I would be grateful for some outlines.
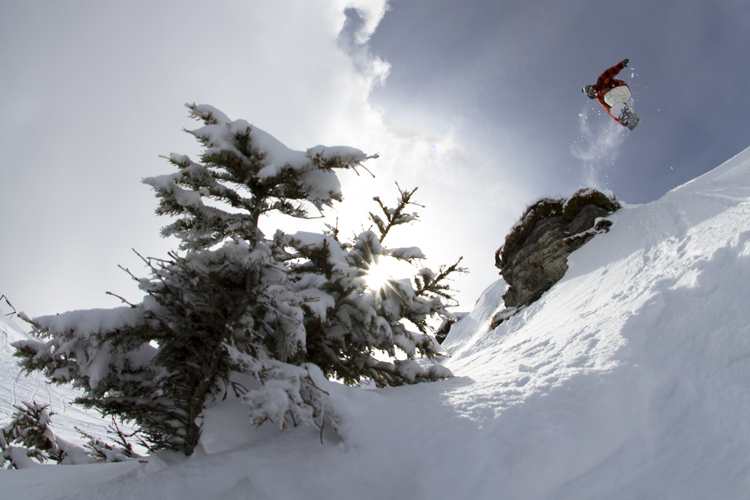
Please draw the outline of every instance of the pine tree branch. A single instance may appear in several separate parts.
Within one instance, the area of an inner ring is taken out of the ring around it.
[[[10,302],[4,293],[1,297],[0,295],[0,300],[5,300],[5,301],[12,310],[12,312],[7,314],[6,315],[6,316],[11,317],[17,313],[16,309],[14,307]]]
[[[131,303],[122,297],[118,295],[108,291],[104,294],[109,295],[115,297],[119,299],[124,303],[128,305],[132,308],[137,308],[137,305]]]
[[[378,196],[374,198],[380,207],[385,217],[387,224],[379,217],[371,213],[370,218],[378,227],[381,234],[379,240],[381,244],[392,228],[398,225],[412,222],[418,219],[417,213],[405,215],[404,212],[405,208],[412,205],[424,208],[423,206],[410,200],[418,189],[418,187],[410,191],[404,190],[396,183],[400,196],[395,209],[391,209],[386,206]]]

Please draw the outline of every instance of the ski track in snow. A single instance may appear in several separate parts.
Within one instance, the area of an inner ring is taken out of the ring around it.
[[[59,467],[0,472],[0,483],[11,498],[181,499],[234,498],[377,499],[672,499],[689,500],[746,498],[750,487],[750,396],[747,389],[750,370],[750,148],[722,166],[648,204],[624,208],[612,216],[612,231],[598,236],[571,256],[569,273],[537,302],[489,332],[491,316],[502,308],[503,281],[488,287],[472,313],[455,325],[443,346],[451,356],[446,362],[457,377],[443,382],[369,391],[334,385],[330,393],[349,421],[343,441],[326,430],[323,446],[315,429],[295,428],[281,433],[267,425],[251,431],[239,402],[228,399],[206,414],[203,449],[187,459],[163,453],[141,463]],[[3,387],[10,380],[3,363]]]

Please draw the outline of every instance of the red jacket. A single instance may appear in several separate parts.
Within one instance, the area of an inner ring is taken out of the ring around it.
[[[604,95],[614,88],[620,86],[628,86],[625,82],[614,78],[620,71],[626,67],[626,62],[624,60],[616,65],[606,70],[601,74],[593,88],[596,93],[596,98],[609,114],[610,107],[604,100]]]

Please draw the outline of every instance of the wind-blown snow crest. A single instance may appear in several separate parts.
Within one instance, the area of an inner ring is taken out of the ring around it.
[[[612,215],[613,227],[571,255],[567,275],[539,300],[490,331],[491,316],[502,308],[503,281],[487,289],[472,313],[457,323],[443,345],[450,357],[445,363],[457,377],[441,382],[369,391],[330,384],[331,399],[347,418],[345,440],[301,426],[280,433],[269,425],[252,431],[238,404],[229,398],[206,413],[202,449],[188,459],[162,453],[143,463],[46,467],[44,476],[33,470],[0,471],[0,483],[11,498],[184,499],[231,498],[382,499],[600,499],[673,498],[683,500],[744,498],[750,490],[750,412],[750,306],[750,148],[722,166],[646,205],[627,207]]]

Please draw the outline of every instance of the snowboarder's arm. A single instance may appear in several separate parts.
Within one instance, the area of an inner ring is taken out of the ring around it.
[[[600,89],[607,85],[620,71],[626,67],[628,59],[622,61],[616,65],[604,71],[597,81],[595,87]]]

